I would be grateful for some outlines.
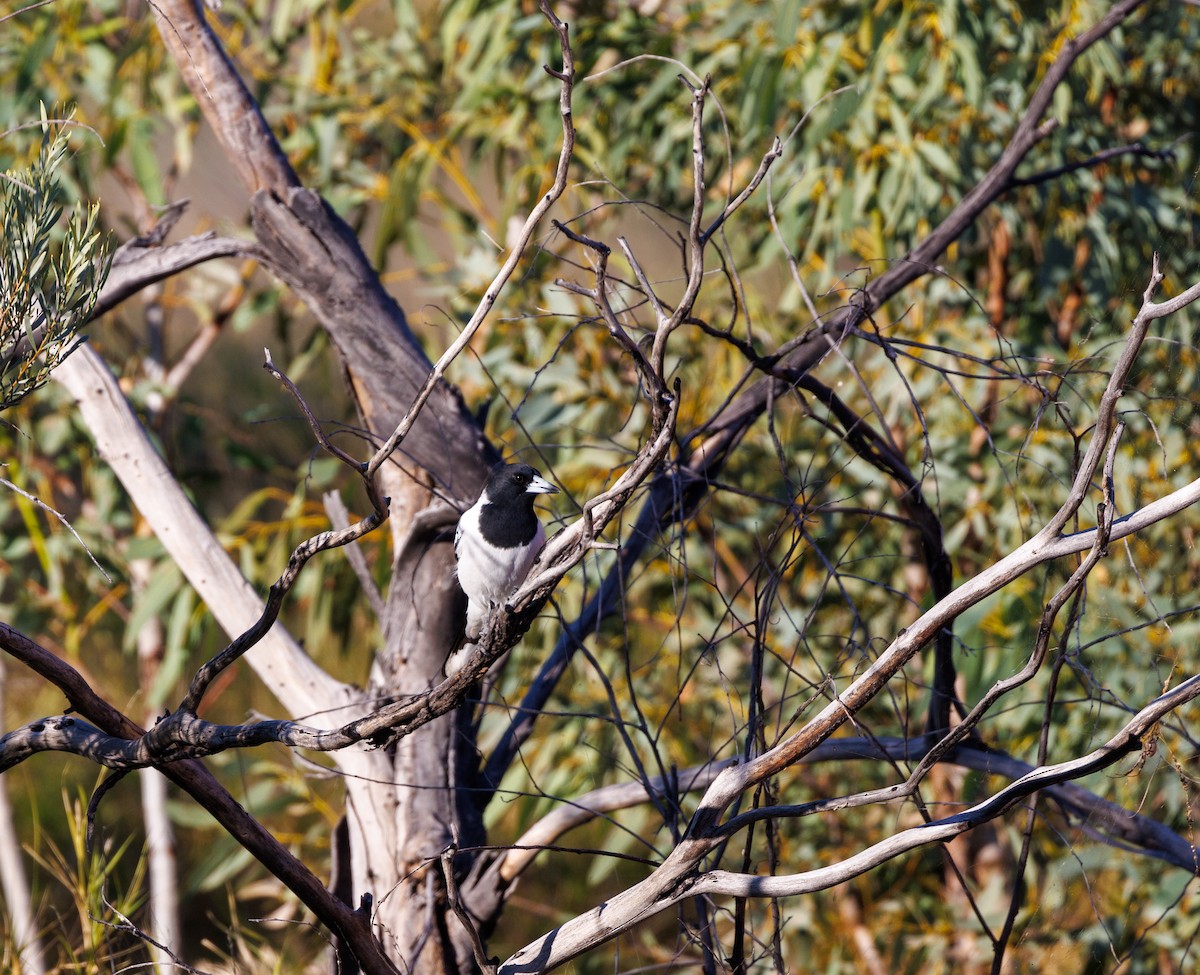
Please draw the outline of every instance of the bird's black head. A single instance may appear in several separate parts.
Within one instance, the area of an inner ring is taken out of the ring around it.
[[[485,489],[489,503],[496,504],[515,503],[523,499],[531,508],[534,495],[558,493],[559,489],[544,479],[536,469],[526,464],[498,465],[492,472]]]

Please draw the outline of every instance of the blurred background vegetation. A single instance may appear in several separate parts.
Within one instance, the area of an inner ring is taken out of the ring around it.
[[[769,181],[722,233],[698,314],[761,353],[802,332],[811,320],[797,277],[821,311],[838,306],[942,219],[999,156],[1035,84],[1065,42],[1108,9],[1100,2],[576,1],[557,10],[570,23],[579,67],[575,180],[555,215],[593,238],[625,235],[666,298],[683,278],[677,239],[692,196],[689,99],[677,76],[713,78],[706,128],[710,213],[743,186],[776,134],[787,142]],[[1053,103],[1057,126],[1020,171],[1027,179],[1133,142],[1151,149],[1011,189],[921,283],[876,315],[872,327],[907,353],[895,361],[868,341],[852,340],[820,372],[864,416],[871,395],[941,518],[958,582],[1017,545],[1057,507],[1112,356],[1148,282],[1150,253],[1162,253],[1168,293],[1194,281],[1200,10],[1160,1],[1084,56]],[[850,452],[819,404],[793,397],[751,431],[698,515],[628,581],[624,618],[607,624],[574,668],[490,817],[492,842],[509,842],[557,801],[628,774],[618,719],[649,766],[684,766],[744,752],[751,644],[765,642],[768,741],[820,697],[821,682],[860,671],[930,596],[905,525],[872,512],[896,513],[895,488]],[[554,39],[530,0],[226,1],[213,20],[298,172],[350,221],[432,356],[450,341],[482,295],[510,230],[548,183],[558,129]],[[324,337],[299,302],[252,266],[198,267],[128,302],[89,329],[185,486],[253,581],[265,588],[297,542],[326,524],[320,493],[345,485],[259,364],[263,344],[351,446],[355,414]],[[112,580],[91,565],[78,541],[20,494],[0,489],[0,614],[64,656],[131,713],[150,715],[224,639],[95,455],[66,395],[51,385],[4,415],[1,475],[65,514]],[[157,37],[149,8],[132,0],[58,0],[0,22],[0,169],[26,166],[39,149],[39,105],[75,108],[65,182],[123,240],[149,228],[163,205],[191,198],[180,230],[245,234],[245,202]],[[632,370],[556,277],[589,282],[585,253],[548,227],[492,319],[449,375],[506,450],[540,465],[568,490],[560,514],[596,490],[633,452],[642,418]],[[1050,745],[1057,759],[1093,747],[1133,708],[1188,671],[1197,640],[1194,519],[1183,518],[1118,547],[1092,578],[1085,615],[1060,641],[1065,663]],[[1200,910],[1186,877],[1097,844],[1044,808],[1011,957],[1016,970],[1088,970],[1157,971],[1164,959],[1185,969]],[[851,936],[864,917],[889,972],[987,969],[991,950],[935,849],[899,860],[839,890],[782,904],[786,956],[797,970],[860,971]],[[325,946],[285,891],[187,802],[176,802],[190,957],[215,968],[223,957],[305,971]],[[79,803],[98,777],[84,761],[41,755],[6,776],[35,869],[34,893],[65,970],[99,971],[128,944],[87,921],[88,884],[77,871]],[[1117,496],[1122,513],[1197,476],[1196,350],[1188,317],[1176,316],[1151,338],[1128,392]],[[233,794],[322,874],[340,801],[338,781],[280,748],[212,759]],[[376,625],[346,561],[335,552],[304,573],[284,614],[319,663],[346,679],[365,678]],[[956,657],[968,702],[1025,659],[1044,599],[1070,568],[1062,565],[1011,588],[958,621]],[[555,853],[525,883],[492,948],[500,955],[641,875],[629,861]],[[1138,774],[1089,779],[1088,787],[1194,837],[1193,740],[1177,722]],[[873,807],[783,824],[750,852],[801,868],[831,861],[916,818],[912,808]],[[743,379],[744,354],[697,325],[678,335],[671,362],[685,389],[680,431],[700,426]],[[981,911],[996,929],[1004,917],[1024,815],[998,822],[967,871]],[[104,802],[102,831],[111,838],[107,899],[135,907],[139,882],[136,790],[124,785]],[[984,723],[983,736],[1029,761],[1036,755],[1047,685],[1039,678]],[[670,841],[653,811],[643,808],[569,838],[571,844],[654,858]],[[795,801],[882,785],[892,771],[866,762],[810,767],[778,785]],[[925,675],[916,667],[861,719],[873,734],[917,733],[924,720]],[[238,668],[209,700],[207,716],[235,721],[276,706]],[[663,919],[619,942],[621,966],[657,965],[675,956],[678,925]],[[62,709],[56,693],[9,666],[5,726]],[[559,630],[553,618],[531,631],[499,691],[511,702]],[[570,620],[611,557],[601,553],[557,593],[557,611]],[[139,678],[135,634],[149,619],[161,620],[165,657]],[[974,774],[958,778],[956,800],[981,795],[997,782]],[[366,541],[371,564],[386,567],[387,532]],[[619,687],[624,712],[612,715],[599,670]],[[483,750],[504,725],[502,709],[483,720]],[[148,584],[131,588],[131,562],[149,564]],[[578,970],[612,970],[612,955],[597,955]]]

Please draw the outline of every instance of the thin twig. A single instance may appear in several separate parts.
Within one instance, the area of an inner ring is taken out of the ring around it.
[[[448,904],[469,935],[476,963],[485,975],[495,975],[498,959],[489,959],[476,922],[462,904],[454,874],[453,860],[457,850],[454,845],[450,845],[441,854],[440,859]]]
[[[345,545],[343,551],[371,607],[376,619],[383,619],[385,610],[384,600],[367,563],[364,555],[356,542]],[[349,513],[339,493],[335,491],[328,491],[321,497],[331,524],[336,530],[346,530],[350,525]]]
[[[1011,177],[1008,182],[1009,187],[1022,187],[1036,185],[1054,180],[1082,169],[1096,167],[1112,159],[1127,155],[1135,155],[1162,161],[1170,161],[1176,159],[1174,146],[1164,149],[1151,149],[1139,141],[1126,146],[1111,147],[1082,160],[1067,164],[1026,177]]]
[[[91,561],[104,577],[106,581],[111,585],[113,581],[69,521],[64,515],[35,496],[23,490],[5,478],[0,477],[0,483],[56,518],[75,538],[88,556]]]

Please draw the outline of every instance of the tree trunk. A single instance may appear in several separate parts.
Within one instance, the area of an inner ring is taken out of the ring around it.
[[[194,0],[164,0],[153,8],[162,38],[250,196],[252,222],[264,264],[295,291],[327,331],[343,365],[366,428],[382,443],[407,411],[432,368],[399,307],[383,287],[350,228],[313,192],[303,189],[262,116]],[[478,766],[469,709],[462,709],[375,753],[352,748],[335,757],[347,781],[346,842],[350,865],[340,864],[351,905],[372,894],[376,930],[389,955],[416,973],[473,969],[469,937],[447,905],[440,877],[440,855],[450,844],[473,845],[483,840],[482,820],[469,792],[459,789],[460,769],[474,780]],[[379,476],[384,493],[390,497],[396,556],[382,628],[384,635],[363,699],[394,698],[423,691],[437,678],[463,627],[462,597],[453,576],[453,555],[448,532],[419,529],[417,515],[436,496],[465,504],[473,501],[497,456],[451,386],[439,382],[413,428]]]

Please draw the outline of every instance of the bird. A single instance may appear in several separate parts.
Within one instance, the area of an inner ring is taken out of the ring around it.
[[[545,543],[545,531],[534,510],[536,496],[558,493],[559,489],[528,464],[500,464],[493,469],[477,501],[459,518],[454,543],[458,582],[468,598],[466,633],[467,644],[450,655],[445,668],[448,675],[459,670],[481,634],[483,625],[492,609],[502,604],[528,573]]]

